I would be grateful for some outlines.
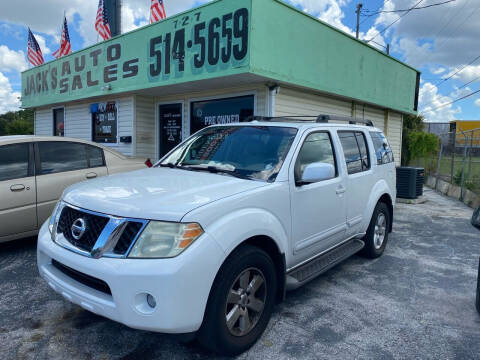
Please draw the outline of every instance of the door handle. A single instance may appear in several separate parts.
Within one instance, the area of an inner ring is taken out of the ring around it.
[[[23,191],[25,188],[26,187],[22,184],[15,184],[10,187],[10,190],[13,192]]]
[[[346,188],[342,186],[338,187],[336,190],[336,194],[338,195],[342,194],[346,192]]]
[[[97,177],[97,174],[93,172],[89,172],[91,173],[87,173],[86,176],[87,179],[92,179]]]

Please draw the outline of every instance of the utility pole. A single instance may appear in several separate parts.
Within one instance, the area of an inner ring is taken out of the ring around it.
[[[360,18],[360,12],[364,4],[360,3],[358,5],[357,3],[357,8],[356,12],[357,16],[356,27],[356,36],[357,40],[359,38],[359,34]]]

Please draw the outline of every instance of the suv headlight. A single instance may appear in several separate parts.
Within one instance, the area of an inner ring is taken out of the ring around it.
[[[174,223],[154,221],[150,221],[146,228],[145,228],[133,247],[128,257],[133,258],[169,258],[177,256],[182,252],[204,233],[200,225],[196,223]]]
[[[49,221],[48,227],[52,238],[54,241],[54,237],[58,223],[60,216],[64,206],[64,204],[62,201],[58,201],[53,211],[53,212],[48,221]]]

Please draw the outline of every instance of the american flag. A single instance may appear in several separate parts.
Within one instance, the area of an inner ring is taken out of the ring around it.
[[[151,0],[150,17],[150,23],[154,23],[166,18],[166,12],[164,6],[163,0]]]
[[[97,12],[95,27],[95,28],[103,40],[107,40],[111,38],[111,32],[109,23],[106,10],[104,4],[104,0],[99,0],[99,4]]]
[[[29,27],[28,32],[28,61],[34,66],[38,66],[44,63],[44,60],[41,49]]]
[[[64,17],[64,20],[62,30],[62,35],[60,44],[60,48],[52,54],[54,57],[59,58],[66,55],[70,54],[72,52],[69,34],[66,17]]]

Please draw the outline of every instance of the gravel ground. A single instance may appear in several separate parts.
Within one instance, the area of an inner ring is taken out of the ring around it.
[[[472,210],[457,202],[426,190],[427,203],[417,205],[398,204],[395,211],[394,231],[390,238],[385,254],[381,258],[371,261],[355,256],[303,287],[288,294],[285,302],[277,307],[267,331],[254,347],[238,359],[306,359],[401,358],[441,359],[461,358],[480,359],[480,316],[474,307],[477,269],[480,252],[480,232],[469,224]],[[35,261],[35,239],[27,239],[0,246],[0,359],[203,359],[215,357],[194,344],[183,345],[171,336],[134,330],[90,313],[66,301],[51,290],[38,274]]]

